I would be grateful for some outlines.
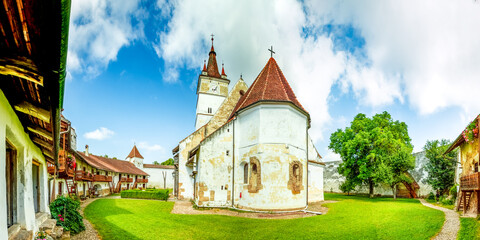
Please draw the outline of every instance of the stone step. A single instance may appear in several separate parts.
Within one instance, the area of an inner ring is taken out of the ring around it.
[[[40,231],[44,231],[49,235],[54,230],[57,221],[54,219],[48,219],[42,223],[39,228]]]
[[[48,219],[50,218],[50,214],[44,212],[40,212],[35,214],[35,220],[38,227],[40,225]]]
[[[31,240],[33,237],[33,231],[28,231],[25,229],[21,229],[19,232],[10,238],[8,239],[11,240]]]
[[[53,232],[52,237],[55,239],[61,239],[61,238],[63,234],[63,227],[57,226],[56,226]]]

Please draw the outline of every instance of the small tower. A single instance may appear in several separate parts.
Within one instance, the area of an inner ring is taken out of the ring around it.
[[[225,99],[228,95],[228,87],[230,80],[228,79],[222,64],[222,74],[220,74],[217,63],[215,50],[213,44],[213,35],[211,36],[212,44],[209,56],[208,63],[204,65],[202,72],[199,76],[197,87],[197,100],[195,129],[196,130],[207,123],[215,113]]]
[[[131,162],[138,168],[142,169],[143,167],[143,157],[139,152],[135,144],[134,145],[134,146],[129,154],[126,158],[127,161]]]

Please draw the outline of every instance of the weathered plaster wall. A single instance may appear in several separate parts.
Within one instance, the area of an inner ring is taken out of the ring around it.
[[[235,168],[235,206],[242,208],[272,210],[301,209],[306,206],[307,168],[307,137],[306,133],[307,125],[307,118],[289,105],[278,104],[268,105],[262,104],[242,112],[238,116],[235,122],[235,152],[236,166],[241,166]],[[261,179],[257,180],[263,187],[256,191],[252,191],[250,184],[252,183],[252,163],[258,160]],[[295,185],[291,183],[291,166],[295,161],[301,164],[299,171],[301,176],[297,191]],[[244,164],[248,164],[248,184],[243,184]]]
[[[233,151],[233,136],[232,121],[219,129],[201,143],[200,149],[198,155],[198,173],[197,173],[195,186],[196,190],[196,196],[195,201],[198,206],[231,206],[232,175],[233,167],[232,163]]]
[[[460,161],[462,165],[462,176],[467,175],[468,175],[474,172],[474,164],[479,162],[479,161],[478,138],[476,138],[473,143],[468,143],[464,142],[464,143],[460,145],[460,154],[461,158]]]
[[[191,176],[193,171],[193,168],[189,166],[185,166],[188,160],[188,155],[190,150],[197,146],[204,137],[205,125],[186,138],[179,143],[179,184],[178,189],[179,187],[178,199],[193,199],[193,190],[194,180]]]
[[[6,139],[16,148],[17,158],[17,223],[29,230],[37,231],[39,226],[36,226],[35,217],[33,192],[32,163],[33,158],[40,163],[39,170],[40,205],[38,209],[42,212],[49,212],[48,203],[48,190],[46,161],[41,151],[31,140],[29,136],[24,130],[24,128],[2,91],[0,89],[0,180],[0,192],[4,193],[0,199],[0,229],[0,239],[8,239],[6,203],[6,171]]]
[[[148,178],[148,182],[149,181],[147,185],[149,187],[160,188],[164,188],[164,179],[162,174],[166,174],[166,178],[165,185],[166,183],[166,188],[173,189],[174,183],[174,178],[172,174],[174,171],[174,169],[170,169],[152,168],[142,168],[144,169],[141,169],[151,176]]]
[[[308,164],[308,202],[312,202],[323,201],[324,199],[323,180],[323,176],[324,166],[318,163],[314,163],[310,162]]]

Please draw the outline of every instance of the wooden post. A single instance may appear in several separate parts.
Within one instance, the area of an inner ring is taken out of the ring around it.
[[[466,194],[462,194],[463,196],[463,204],[464,202],[463,206],[464,204],[463,209],[463,213],[465,216],[467,204],[466,201]]]

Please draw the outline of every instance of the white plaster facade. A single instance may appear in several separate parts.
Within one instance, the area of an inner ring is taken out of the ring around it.
[[[6,180],[6,142],[8,141],[16,151],[16,219],[15,223],[29,231],[33,229],[33,232],[37,231],[40,223],[36,221],[35,201],[34,196],[32,166],[35,161],[38,166],[38,185],[39,199],[38,212],[44,212],[49,214],[48,199],[48,180],[47,165],[44,157],[41,151],[31,140],[28,134],[24,132],[24,128],[2,91],[0,89],[0,180],[0,191],[2,197],[0,199],[0,215],[0,239],[8,239],[6,190],[7,192]]]
[[[148,187],[153,188],[162,188],[173,189],[174,185],[174,168],[151,168],[143,167],[142,170],[148,174],[149,174],[148,183]],[[164,176],[165,174],[165,178],[164,180]]]

